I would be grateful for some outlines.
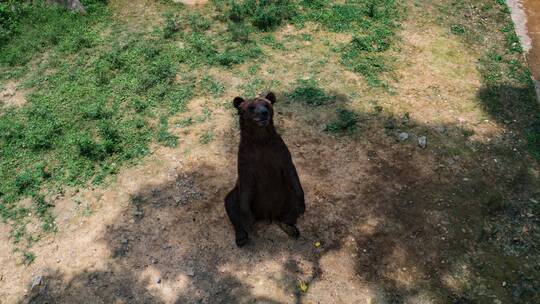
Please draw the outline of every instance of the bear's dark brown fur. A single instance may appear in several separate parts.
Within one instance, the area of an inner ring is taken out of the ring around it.
[[[238,111],[240,122],[241,137],[238,155],[238,178],[235,186],[228,194],[225,199],[225,205],[227,213],[234,227],[237,245],[242,246],[247,243],[249,229],[256,220],[270,220],[278,223],[285,232],[292,237],[296,238],[300,235],[296,225],[297,218],[305,211],[304,193],[298,175],[287,146],[274,128],[273,119],[273,106],[277,97],[272,93],[267,93],[252,99],[246,100],[238,96],[234,99],[233,104]]]

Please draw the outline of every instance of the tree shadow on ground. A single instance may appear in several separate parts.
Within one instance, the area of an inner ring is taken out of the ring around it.
[[[234,236],[223,207],[223,198],[235,181],[234,166],[224,168],[209,162],[179,171],[176,180],[157,186],[142,187],[133,197],[130,206],[103,237],[111,252],[107,270],[89,270],[69,278],[52,270],[23,302],[34,303],[303,303],[359,303],[369,298],[378,303],[415,303],[423,300],[445,303],[483,303],[495,295],[505,304],[539,297],[530,292],[536,275],[534,266],[518,264],[519,259],[534,252],[534,246],[514,256],[500,252],[497,243],[514,242],[512,231],[486,228],[486,223],[492,223],[511,210],[519,215],[527,210],[513,210],[510,202],[522,202],[539,192],[527,169],[526,153],[511,150],[504,140],[482,143],[469,139],[469,130],[455,125],[433,126],[410,123],[389,131],[385,129],[386,117],[360,112],[363,122],[356,135],[342,138],[322,133],[316,126],[304,126],[301,120],[279,119],[296,163],[307,195],[307,212],[298,224],[303,234],[299,241],[291,240],[273,225],[258,224],[251,244],[241,250],[234,246]],[[414,135],[427,135],[430,141],[427,149],[418,148],[415,137],[401,143],[395,136],[402,129]],[[279,109],[287,117],[300,111],[286,106]],[[304,294],[298,287],[299,281],[307,283],[309,290]],[[473,284],[482,284],[483,291],[475,292]],[[510,240],[499,239],[501,233],[507,233]],[[304,111],[316,111],[305,106]]]
[[[487,85],[480,89],[477,96],[479,100],[490,115],[500,123],[505,125],[508,129],[513,131],[521,137],[537,160],[540,161],[540,104],[537,99],[534,85],[531,81],[528,86],[517,86],[505,84]]]

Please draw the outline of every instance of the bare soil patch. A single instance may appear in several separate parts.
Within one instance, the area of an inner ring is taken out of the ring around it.
[[[11,81],[1,87],[0,94],[0,107],[20,107],[26,103],[25,93],[26,95],[27,91],[18,87],[18,83]]]

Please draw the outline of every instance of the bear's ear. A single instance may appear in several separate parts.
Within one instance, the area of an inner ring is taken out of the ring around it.
[[[276,102],[276,97],[274,93],[272,92],[266,92],[261,95],[268,100],[273,104]]]
[[[233,104],[236,109],[239,109],[240,105],[245,101],[242,97],[235,97],[233,101]]]

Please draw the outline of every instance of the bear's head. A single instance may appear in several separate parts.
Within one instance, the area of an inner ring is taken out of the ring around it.
[[[268,92],[260,95],[252,99],[245,99],[241,97],[235,97],[233,101],[233,106],[237,109],[240,116],[241,121],[246,124],[255,126],[260,127],[266,127],[269,125],[273,124],[273,105],[276,101],[276,97],[274,93]]]

